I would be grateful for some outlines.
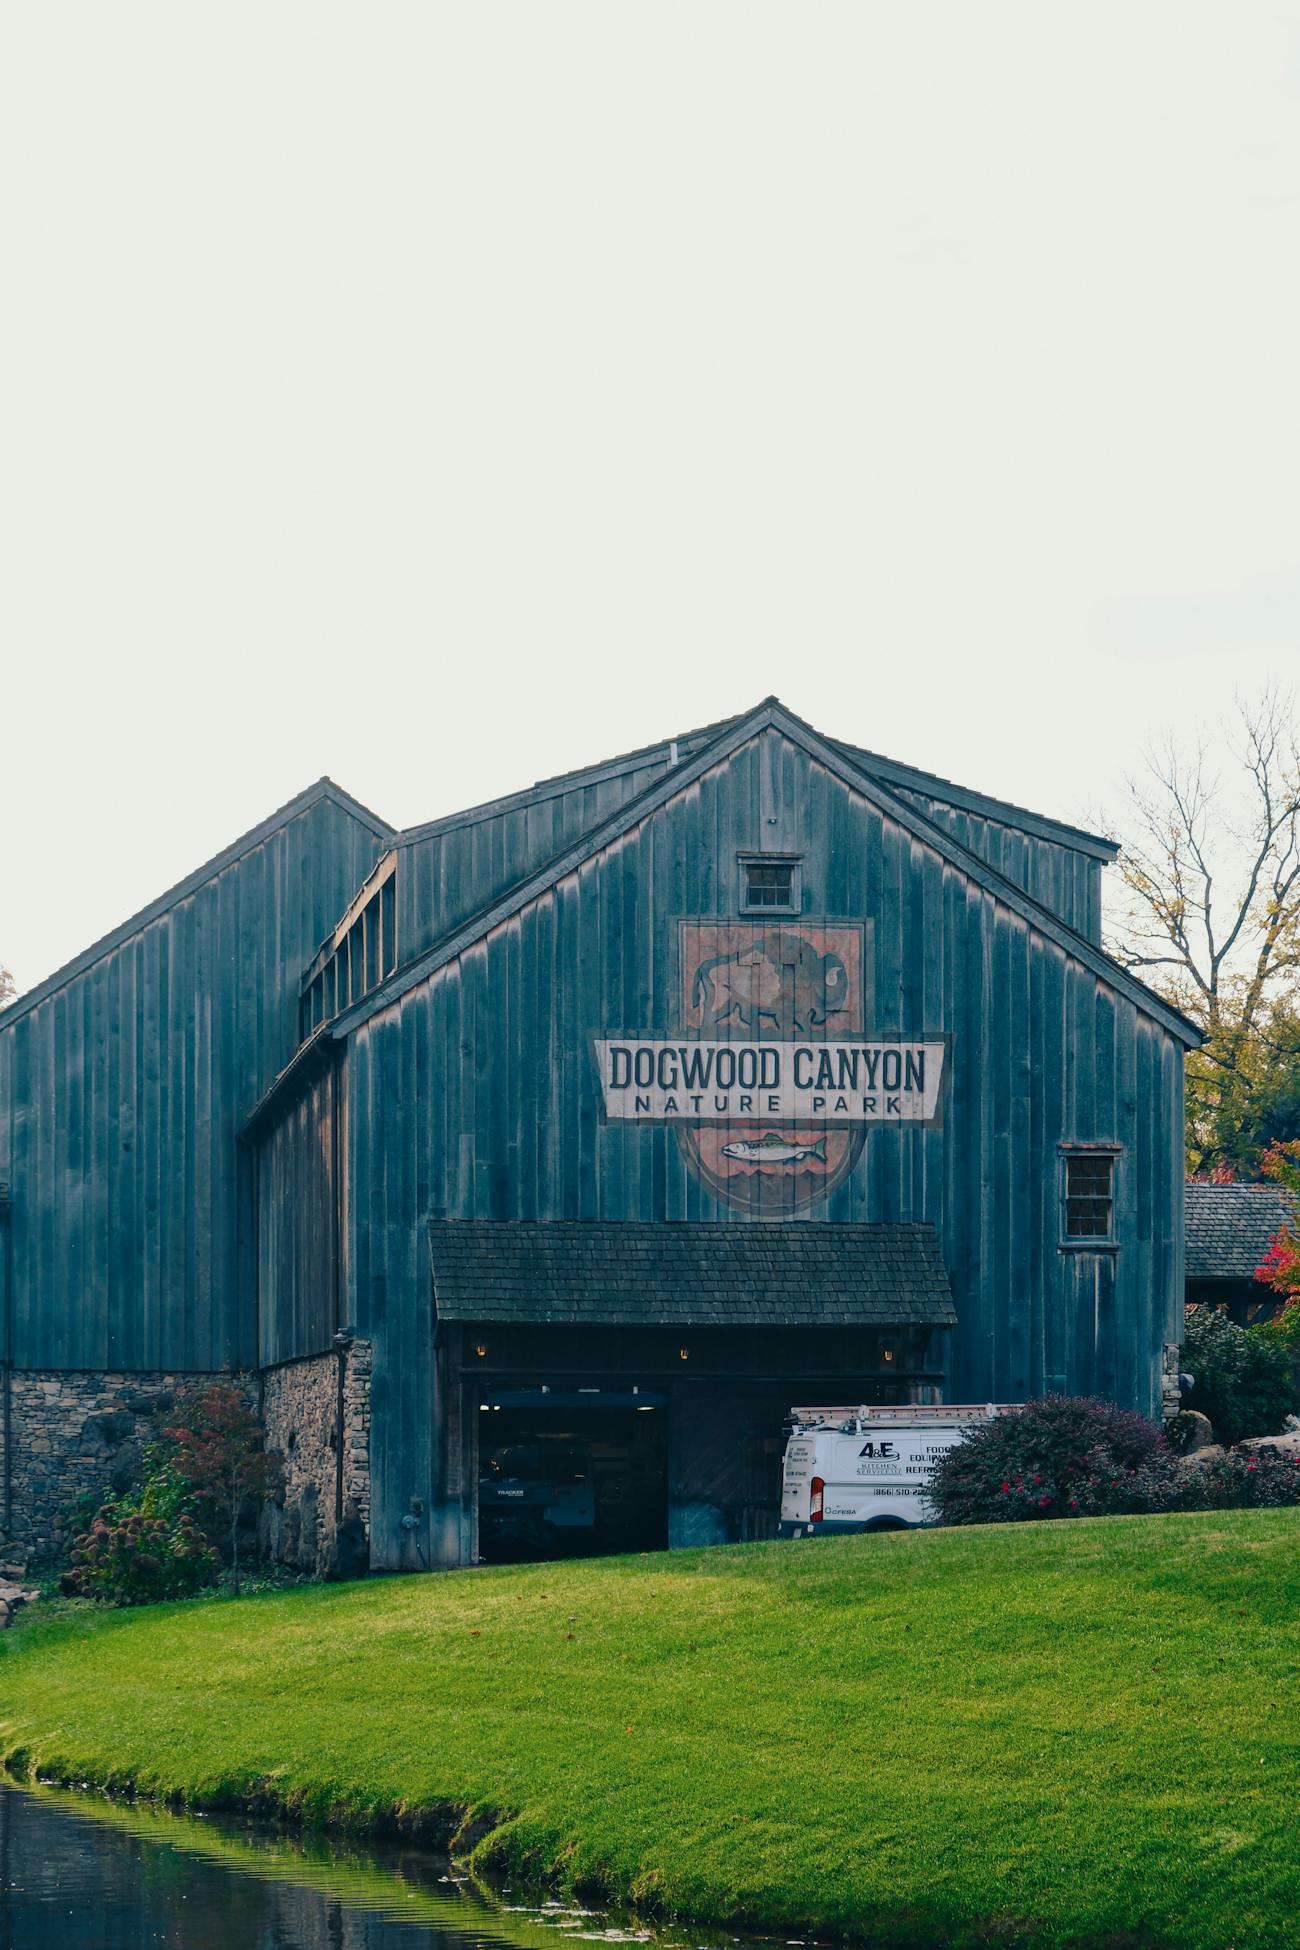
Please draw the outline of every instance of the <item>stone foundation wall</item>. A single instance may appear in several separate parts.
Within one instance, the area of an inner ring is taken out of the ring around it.
[[[62,1552],[65,1543],[60,1518],[84,1494],[128,1487],[143,1444],[179,1418],[179,1407],[219,1379],[240,1381],[254,1397],[253,1378],[188,1373],[38,1372],[12,1372],[10,1401],[11,1517],[7,1535],[0,1516],[0,1573],[22,1577],[31,1562]]]
[[[1180,1377],[1182,1351],[1180,1343],[1167,1342],[1163,1345],[1161,1369],[1161,1401],[1162,1419],[1167,1423],[1180,1413],[1182,1404]]]
[[[265,1372],[262,1381],[262,1413],[268,1448],[279,1453],[284,1467],[283,1491],[264,1510],[262,1546],[274,1558],[315,1574],[335,1577],[355,1575],[367,1567],[370,1511],[370,1343],[355,1340],[345,1349],[292,1361]],[[336,1521],[340,1447],[342,1455],[342,1523]],[[340,1366],[343,1384],[341,1421],[339,1396]]]

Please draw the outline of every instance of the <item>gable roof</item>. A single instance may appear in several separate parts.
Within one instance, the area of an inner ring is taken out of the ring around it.
[[[431,945],[427,950],[311,1035],[265,1092],[243,1128],[248,1136],[273,1112],[282,1091],[322,1062],[331,1044],[340,1042],[366,1021],[447,966],[485,936],[638,825],[765,729],[774,728],[798,743],[846,785],[934,851],[1155,1020],[1187,1048],[1197,1048],[1204,1039],[1200,1029],[1117,962],[912,805],[865,772],[773,696],[743,716],[729,722],[719,736],[663,776],[541,868]]]
[[[1121,849],[1117,842],[1046,815],[1037,813],[923,770],[839,740],[827,740],[855,764],[885,784],[921,793],[976,816],[1012,826],[1033,836],[1062,845],[1108,864],[1117,857]]]
[[[440,1321],[705,1326],[951,1326],[957,1318],[937,1234],[930,1224],[758,1222],[430,1221],[428,1229],[436,1314]]]
[[[271,833],[326,799],[352,814],[381,838],[390,838],[395,830],[325,775],[198,868],[18,998],[4,1010],[0,1010],[0,1029],[7,1027],[144,928],[266,839]]]
[[[1115,859],[1120,849],[1116,842],[1045,814],[1038,813],[938,775],[841,740],[827,738],[827,742],[859,768],[886,784],[921,793],[979,817],[1002,823],[1105,862]],[[668,765],[678,764],[743,720],[745,712],[543,780],[509,794],[402,830],[394,843],[403,847],[451,830],[469,826],[659,762]]]
[[[766,699],[685,763],[676,767],[548,863],[339,1015],[330,1032],[339,1039],[452,961],[474,943],[640,823],[762,731],[773,727],[800,745],[844,783],[1101,978],[1191,1049],[1203,1039],[1198,1027],[1100,949],[912,805],[846,759],[840,751],[773,697]]]
[[[1210,1184],[1188,1181],[1185,1188],[1185,1272],[1188,1279],[1251,1280],[1266,1254],[1273,1237],[1293,1220],[1294,1210],[1290,1196],[1279,1186],[1236,1183]]]
[[[414,844],[443,832],[471,826],[516,809],[532,806],[579,788],[600,783],[657,762],[672,766],[694,753],[740,720],[734,716],[714,723],[563,774],[558,774],[496,799],[399,831],[394,842],[398,847]]]

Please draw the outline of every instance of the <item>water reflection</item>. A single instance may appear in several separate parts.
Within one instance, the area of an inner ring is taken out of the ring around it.
[[[0,1950],[139,1950],[139,1946],[167,1946],[167,1950],[435,1950],[503,1950],[559,1950],[567,1943],[648,1941],[650,1933],[633,1918],[619,1922],[554,1902],[524,1902],[507,1890],[492,1904],[444,1858],[399,1844],[338,1844],[217,1820],[187,1818],[54,1790],[28,1792],[0,1784]],[[663,1930],[654,1939],[676,1950],[696,1950],[699,1934]]]

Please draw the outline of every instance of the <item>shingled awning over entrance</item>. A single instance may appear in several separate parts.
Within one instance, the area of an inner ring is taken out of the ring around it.
[[[430,1221],[429,1232],[436,1313],[442,1321],[740,1327],[953,1325],[957,1321],[937,1235],[931,1225],[794,1223]]]

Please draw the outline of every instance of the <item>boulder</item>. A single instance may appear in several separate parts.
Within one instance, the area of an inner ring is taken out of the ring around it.
[[[7,1628],[13,1623],[13,1613],[11,1608],[5,1600],[0,1600],[0,1631]]]
[[[1294,1431],[1276,1435],[1243,1439],[1237,1446],[1246,1450],[1259,1451],[1270,1450],[1280,1455],[1294,1459],[1300,1459],[1300,1431]]]
[[[1226,1453],[1222,1445],[1212,1442],[1190,1454],[1180,1455],[1177,1459],[1177,1467],[1182,1470],[1193,1470],[1222,1459]]]
[[[1202,1412],[1183,1409],[1170,1423],[1168,1433],[1173,1444],[1180,1456],[1187,1457],[1207,1448],[1215,1446],[1215,1435],[1211,1422]]]

